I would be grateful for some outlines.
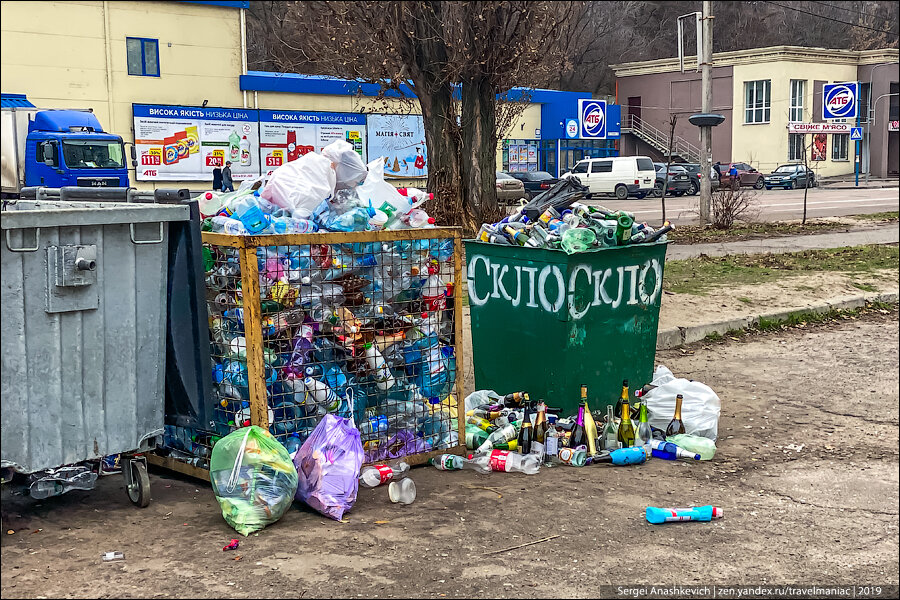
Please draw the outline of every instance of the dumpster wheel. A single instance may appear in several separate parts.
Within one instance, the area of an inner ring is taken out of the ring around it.
[[[131,459],[123,470],[126,480],[126,491],[131,502],[137,506],[143,508],[148,506],[150,502],[150,483],[146,463],[142,460],[137,460]]]

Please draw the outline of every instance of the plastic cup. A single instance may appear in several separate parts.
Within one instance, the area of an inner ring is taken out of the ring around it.
[[[394,503],[410,504],[416,499],[416,486],[412,479],[407,477],[399,481],[393,481],[388,484],[388,492],[390,500]]]

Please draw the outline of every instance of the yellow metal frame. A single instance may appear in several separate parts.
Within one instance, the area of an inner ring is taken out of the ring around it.
[[[464,288],[461,280],[463,255],[461,229],[454,227],[384,231],[290,234],[255,236],[240,236],[208,232],[202,232],[202,241],[211,245],[235,248],[239,251],[245,332],[251,424],[269,429],[262,326],[261,299],[256,249],[261,246],[297,246],[364,243],[432,239],[454,239],[453,289],[456,372],[456,391],[455,398],[460,442],[457,446],[404,457],[405,462],[411,465],[421,464],[438,455],[447,453],[465,454],[464,367],[464,352],[462,295]]]

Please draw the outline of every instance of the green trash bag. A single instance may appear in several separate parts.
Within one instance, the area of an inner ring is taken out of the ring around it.
[[[236,430],[218,441],[213,447],[210,463],[210,480],[226,522],[239,533],[246,536],[261,529],[278,520],[292,503],[298,484],[298,475],[287,450],[268,431],[256,425]]]
[[[572,228],[565,231],[562,237],[561,244],[561,248],[568,254],[582,252],[592,247],[596,240],[596,236],[594,232],[589,229],[583,228]]]
[[[716,450],[716,446],[714,441],[704,437],[686,434],[679,434],[666,437],[666,441],[673,443],[687,451],[695,454],[699,454],[702,460],[710,460],[714,457]]]

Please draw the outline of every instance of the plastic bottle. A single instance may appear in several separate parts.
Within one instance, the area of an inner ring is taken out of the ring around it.
[[[460,456],[449,454],[445,454],[429,459],[429,463],[439,470],[449,471],[466,469],[479,470],[470,460]]]
[[[715,442],[707,438],[688,434],[680,434],[676,435],[671,435],[666,438],[666,441],[673,443],[688,452],[700,455],[700,460],[710,460],[714,457],[716,450]]]
[[[229,136],[229,157],[231,161],[239,160],[241,138],[237,132],[234,129]]]
[[[469,456],[472,464],[477,465],[482,472],[492,471],[511,472],[520,472],[528,474],[535,474],[539,472],[541,464],[540,458],[532,454],[520,454],[503,450],[493,450],[488,454],[484,454],[477,456]]]
[[[239,144],[240,160],[240,164],[243,166],[250,166],[251,162],[250,143],[245,134],[242,138]]]
[[[428,277],[421,289],[422,298],[426,305],[426,310],[433,311],[443,310],[446,306],[446,285],[438,275],[438,269],[433,266],[428,266]]]
[[[239,220],[220,215],[212,217],[211,222],[213,232],[230,234],[231,235],[246,235],[249,233],[242,222]]]
[[[707,506],[684,508],[661,508],[648,506],[645,512],[646,520],[653,524],[662,524],[668,522],[695,521],[709,521],[723,517],[723,512],[721,508],[708,505]]]
[[[377,348],[371,342],[365,344],[365,355],[367,364],[370,370],[375,374],[377,388],[383,391],[392,388],[395,384],[395,380],[383,357]]]
[[[373,488],[393,480],[400,480],[407,476],[411,466],[404,462],[398,462],[396,466],[382,465],[377,465],[364,467],[361,472],[359,477],[360,483],[366,487]]]
[[[244,226],[249,233],[256,234],[263,232],[269,225],[269,221],[266,215],[255,201],[252,196],[245,196],[236,203],[234,209],[234,215]]]

